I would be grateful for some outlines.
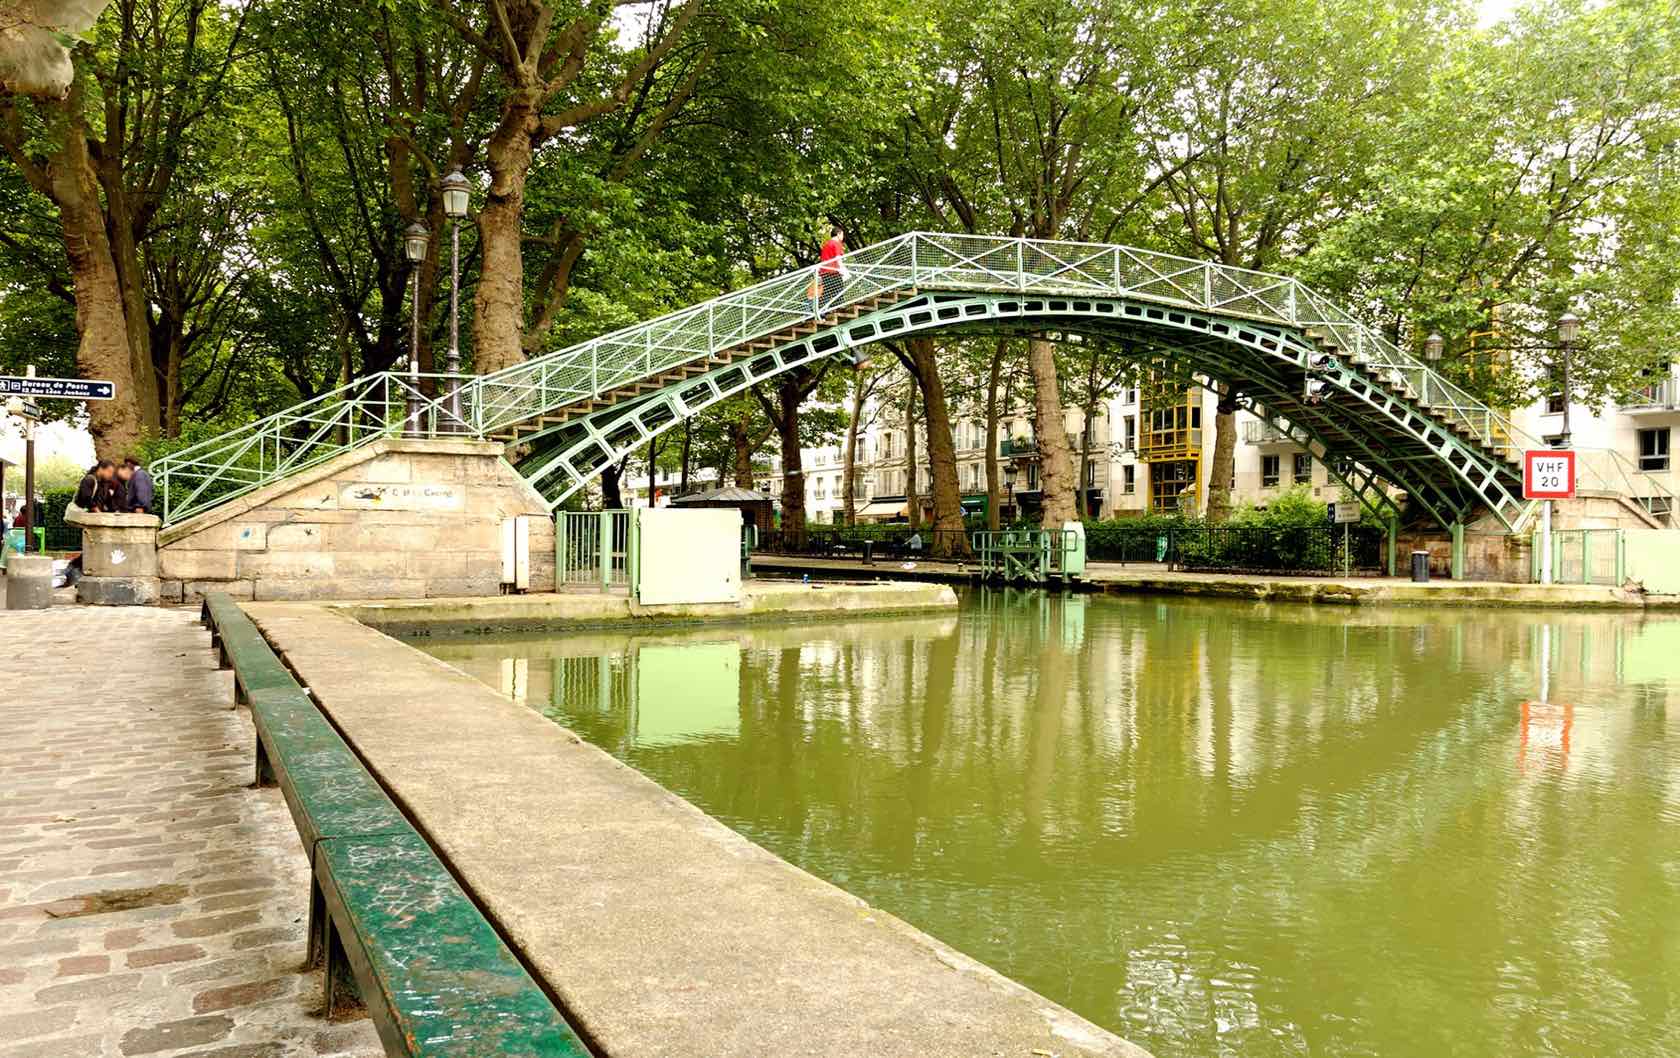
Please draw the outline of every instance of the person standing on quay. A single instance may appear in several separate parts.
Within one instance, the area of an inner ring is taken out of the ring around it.
[[[831,236],[821,247],[818,275],[820,286],[820,296],[819,313],[830,311],[841,296],[845,279],[845,268],[843,260],[845,249],[843,228],[837,224],[832,227]]]

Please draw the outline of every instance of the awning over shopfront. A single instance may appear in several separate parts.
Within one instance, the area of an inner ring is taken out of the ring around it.
[[[855,516],[859,519],[871,519],[882,520],[907,517],[905,499],[898,499],[873,501],[857,511]]]

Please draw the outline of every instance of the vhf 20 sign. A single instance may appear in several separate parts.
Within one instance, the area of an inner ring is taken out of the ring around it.
[[[1532,450],[1524,452],[1524,498],[1532,500],[1565,499],[1574,498],[1576,483],[1576,452],[1572,450]]]

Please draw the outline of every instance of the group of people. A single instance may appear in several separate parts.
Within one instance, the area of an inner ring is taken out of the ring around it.
[[[136,458],[130,457],[119,463],[108,460],[99,460],[81,481],[74,499],[75,506],[92,513],[151,513],[155,502],[153,479]]]

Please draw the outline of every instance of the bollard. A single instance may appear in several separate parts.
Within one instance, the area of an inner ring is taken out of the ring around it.
[[[1429,563],[1430,553],[1425,550],[1413,550],[1411,554],[1411,581],[1419,583],[1429,582]]]
[[[32,610],[49,608],[52,604],[53,561],[49,556],[31,555],[10,555],[6,570],[6,609],[11,610]]]

